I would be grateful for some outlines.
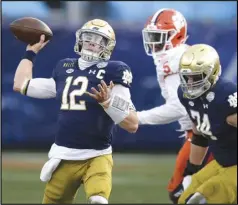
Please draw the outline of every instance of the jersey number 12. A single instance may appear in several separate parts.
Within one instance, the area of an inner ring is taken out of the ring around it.
[[[88,85],[88,81],[87,77],[81,76],[77,77],[74,81],[73,79],[73,76],[69,76],[66,80],[66,83],[63,91],[62,98],[61,110],[86,110],[86,106],[85,101],[79,101],[78,104],[75,100],[76,95],[77,96],[81,96],[86,92]],[[81,85],[80,89],[73,90],[73,91],[69,93],[69,103],[68,100],[68,94],[70,86],[73,85],[77,86],[80,85],[81,83]]]

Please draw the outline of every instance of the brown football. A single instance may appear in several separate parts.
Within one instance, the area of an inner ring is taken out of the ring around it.
[[[38,42],[39,42],[40,38],[41,35],[44,34],[46,38],[45,37],[45,41],[49,40],[52,38],[53,34],[49,26],[42,21],[36,18],[28,17],[23,17],[25,18],[21,18],[14,21],[10,24],[10,28],[15,37],[19,40],[32,45]]]

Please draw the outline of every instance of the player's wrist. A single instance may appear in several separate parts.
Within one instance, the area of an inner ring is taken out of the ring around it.
[[[111,100],[111,98],[108,98],[106,101],[99,103],[104,109],[107,109],[109,107]]]
[[[108,108],[104,109],[105,111],[111,118],[116,124],[118,124],[124,120],[129,114],[130,113],[129,108],[130,103],[126,100],[120,96],[116,95],[112,95],[109,99],[110,100],[109,103]]]
[[[201,165],[198,165],[191,163],[188,159],[187,164],[185,170],[183,174],[184,177],[190,175],[192,175],[196,173],[201,169]]]
[[[22,58],[22,59],[26,59],[32,62],[33,64],[36,58],[36,53],[34,51],[30,50],[26,50],[26,52],[25,52],[23,57]]]

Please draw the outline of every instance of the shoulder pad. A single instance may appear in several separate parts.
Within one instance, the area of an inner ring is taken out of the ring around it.
[[[133,77],[131,71],[130,67],[125,63],[121,61],[109,61],[107,67],[107,80],[110,81],[108,82],[113,81],[114,84],[122,84],[123,86],[130,87],[130,85],[132,82]]]
[[[108,62],[98,62],[100,63],[96,64],[97,68],[104,68],[108,66]]]
[[[220,78],[212,91],[213,91],[215,95],[215,99],[216,103],[221,105],[222,106],[222,110],[228,115],[237,112],[237,85],[234,83],[225,79],[221,78]]]
[[[125,63],[121,61],[109,61],[108,64],[109,62],[109,66],[117,67],[121,66],[128,67],[130,69],[128,65]]]
[[[64,58],[66,59],[62,59],[59,61],[58,62],[56,66],[53,70],[52,74],[52,78],[54,78],[55,82],[59,73],[62,68],[72,68],[76,65],[74,64],[77,63],[77,59],[75,58]]]
[[[74,67],[75,65],[76,62],[77,64],[77,59],[75,58],[67,58],[60,60],[60,62],[61,66],[65,68]]]

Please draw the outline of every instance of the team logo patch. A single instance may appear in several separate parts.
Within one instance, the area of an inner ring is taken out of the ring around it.
[[[67,68],[66,73],[70,73],[74,72],[74,69],[68,69]]]
[[[99,68],[103,68],[107,66],[108,64],[108,62],[100,62],[102,63],[98,63],[97,66]]]
[[[194,106],[194,102],[193,101],[189,101],[189,104],[190,106]]]
[[[124,72],[123,70],[123,75],[122,79],[124,83],[130,85],[132,83],[132,79],[133,77],[131,72],[127,70],[125,70]]]
[[[176,14],[172,16],[172,19],[175,27],[177,31],[180,31],[182,28],[183,27],[185,26],[185,22],[183,16],[179,13],[177,12]]]
[[[228,100],[230,107],[236,108],[237,106],[237,92],[233,93],[233,95],[229,95],[228,98]]]
[[[206,97],[206,98],[208,101],[209,102],[213,101],[215,97],[215,93],[213,92],[209,92]]]

